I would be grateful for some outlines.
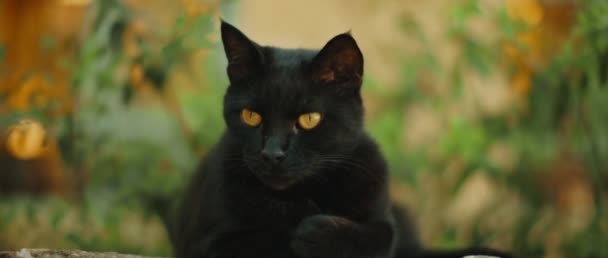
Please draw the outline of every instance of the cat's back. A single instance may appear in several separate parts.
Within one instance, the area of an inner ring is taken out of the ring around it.
[[[217,208],[221,207],[222,200],[218,199],[221,195],[223,185],[221,175],[221,171],[226,149],[226,137],[224,134],[218,142],[205,156],[192,176],[179,203],[179,216],[177,219],[175,229],[178,233],[177,236],[188,236],[193,231],[200,230],[195,227],[201,225],[200,221],[209,220],[213,220],[213,217],[221,216],[222,211]],[[216,207],[215,210],[211,209],[202,209],[202,207]]]

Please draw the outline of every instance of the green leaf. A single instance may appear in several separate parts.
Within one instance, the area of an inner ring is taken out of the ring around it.
[[[456,194],[462,189],[462,187],[467,180],[468,179],[472,176],[478,167],[476,164],[467,164],[467,167],[465,167],[462,175],[458,178],[451,191],[451,193],[455,195]]]
[[[3,63],[5,58],[6,52],[5,48],[1,43],[0,46],[0,63]]]
[[[490,64],[493,60],[490,52],[476,40],[471,38],[467,38],[463,40],[463,48],[465,60],[477,71],[482,75],[486,76],[490,74]]]
[[[452,226],[446,228],[442,234],[440,239],[440,243],[437,245],[443,249],[453,249],[458,247],[461,246],[461,242],[458,240],[458,236],[456,228]]]
[[[497,233],[495,232],[483,232],[482,229],[482,220],[475,220],[473,226],[471,230],[471,245],[476,247],[485,245],[486,243],[491,242],[495,237],[496,239]]]
[[[56,230],[63,219],[65,215],[66,212],[65,207],[61,206],[58,206],[57,208],[56,206],[51,216],[50,223],[53,229]]]
[[[123,96],[122,94],[123,103],[127,105],[130,104],[133,98],[134,93],[132,84],[131,86],[130,84],[127,85],[122,87]]]
[[[159,91],[163,91],[164,89],[168,70],[163,70],[162,68],[158,66],[151,65],[144,68],[144,77],[152,82],[153,85],[155,89]]]
[[[18,211],[19,210],[15,207],[10,207],[6,208],[3,208],[4,212],[0,213],[0,227],[4,227],[11,224],[17,217]]]
[[[64,235],[64,239],[68,242],[69,242],[81,248],[89,246],[88,241],[82,236],[81,236],[79,232],[70,232]]]
[[[187,18],[185,14],[179,14],[176,18],[174,22],[172,30],[175,31],[179,31],[183,29],[186,26],[187,22]]]
[[[29,223],[35,223],[36,216],[38,211],[38,208],[34,202],[28,202],[26,205],[26,217]]]
[[[41,39],[40,46],[43,50],[45,50],[49,51],[54,49],[57,45],[56,41],[52,36],[44,34]]]

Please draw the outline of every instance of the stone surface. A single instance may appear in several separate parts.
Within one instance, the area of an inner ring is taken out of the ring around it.
[[[121,254],[113,252],[90,252],[78,250],[61,250],[39,249],[22,249],[19,251],[0,251],[0,258],[89,258],[87,257],[96,258],[159,258],[157,257],[152,257],[135,255],[125,254]],[[477,256],[467,256],[462,258],[500,258],[493,256]]]
[[[61,250],[39,249],[22,249],[19,251],[4,251],[0,252],[0,258],[84,258],[88,257],[95,258],[150,258],[152,257],[140,256],[138,255],[122,254],[111,252],[90,252],[78,250]]]

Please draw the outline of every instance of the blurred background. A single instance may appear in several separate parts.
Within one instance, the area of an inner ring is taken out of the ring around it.
[[[228,83],[225,73],[226,62],[219,38],[219,16],[234,24],[259,43],[287,47],[321,48],[332,36],[350,29],[365,53],[366,71],[363,92],[367,111],[366,126],[382,147],[391,167],[393,197],[408,206],[419,225],[423,241],[433,247],[448,248],[469,245],[483,245],[512,250],[520,257],[575,258],[608,257],[608,0],[539,0],[332,0],[285,1],[183,0],[0,0],[0,250],[31,248],[65,248],[171,256],[171,250],[159,212],[166,201],[175,200],[198,161],[214,143],[224,127],[221,114],[222,97]]]

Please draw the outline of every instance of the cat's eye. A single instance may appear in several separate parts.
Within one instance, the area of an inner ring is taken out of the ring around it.
[[[304,129],[309,130],[315,128],[320,122],[321,118],[321,114],[317,112],[313,112],[309,113],[303,114],[299,116],[298,121],[299,125]]]
[[[253,127],[257,126],[261,123],[262,119],[261,115],[259,113],[250,110],[246,108],[242,110],[241,114],[241,118],[244,123],[248,125]]]

